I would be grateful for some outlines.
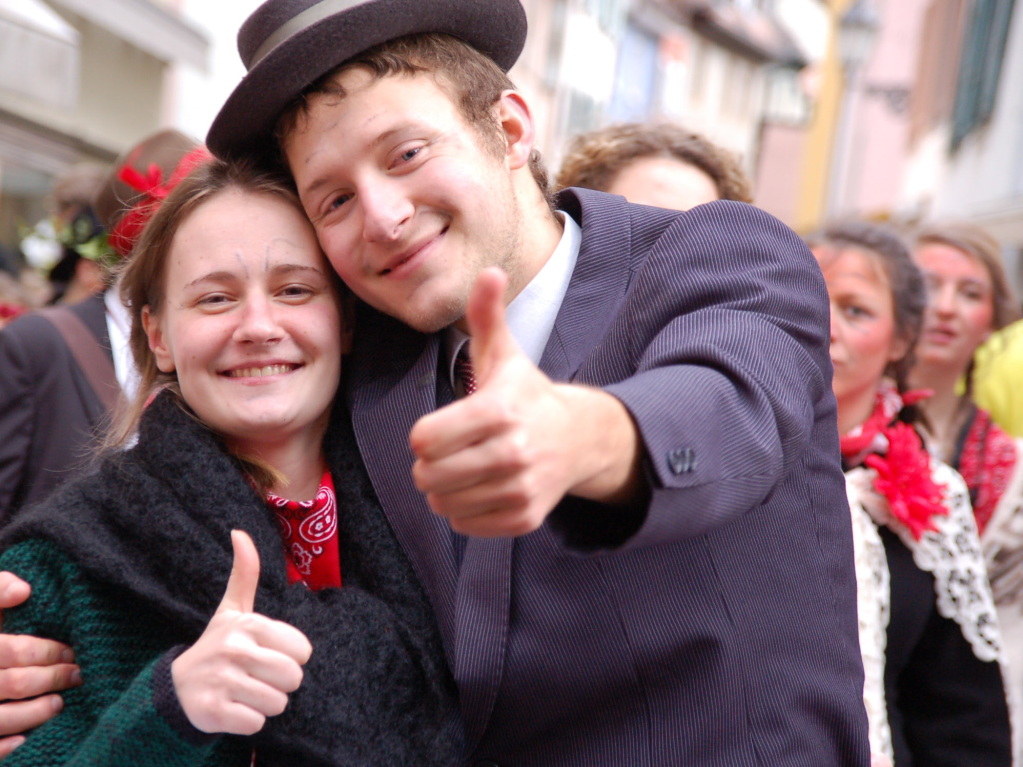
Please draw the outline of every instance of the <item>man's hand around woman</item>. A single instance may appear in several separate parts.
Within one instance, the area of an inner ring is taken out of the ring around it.
[[[0,634],[0,700],[6,701],[0,704],[0,758],[5,757],[24,741],[23,733],[42,724],[58,713],[63,708],[63,700],[56,693],[82,684],[80,670],[74,663],[74,653],[70,647],[55,641],[29,636]],[[28,584],[10,572],[0,572],[0,610],[12,608],[24,603],[30,596],[31,590]]]

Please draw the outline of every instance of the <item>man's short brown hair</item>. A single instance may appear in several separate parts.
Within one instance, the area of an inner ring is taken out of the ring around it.
[[[506,73],[489,58],[461,40],[444,34],[421,34],[398,38],[375,47],[348,60],[311,84],[283,111],[277,122],[274,133],[277,145],[282,151],[301,118],[308,110],[310,97],[323,94],[341,101],[347,94],[338,81],[341,74],[354,67],[364,67],[376,79],[392,76],[432,75],[440,87],[448,93],[466,121],[478,134],[484,148],[502,154],[504,147],[503,131],[494,116],[493,108],[505,90],[514,90],[515,86]],[[550,200],[549,181],[540,153],[534,148],[529,159],[530,169],[544,196]]]

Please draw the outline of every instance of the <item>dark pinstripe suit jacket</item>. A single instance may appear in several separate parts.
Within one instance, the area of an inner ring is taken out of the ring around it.
[[[430,509],[412,483],[407,435],[416,419],[451,399],[450,387],[438,374],[439,337],[420,335],[373,311],[360,316],[348,390],[360,449],[389,520],[431,597],[459,687],[473,760],[504,765],[786,767],[866,766],[868,757],[856,623],[850,523],[839,459],[829,357],[828,302],[819,269],[797,236],[770,216],[744,203],[716,203],[682,214],[626,204],[621,198],[571,189],[559,202],[583,227],[579,262],[540,366],[550,377],[603,387],[627,404],[645,440],[652,497],[641,526],[624,532],[611,509],[565,499],[541,530],[517,540],[460,540]]]
[[[47,496],[53,489],[87,464],[96,445],[96,438],[107,421],[107,410],[97,396],[61,334],[52,323],[40,316],[29,314],[8,325],[0,334],[0,518]],[[97,295],[71,307],[71,311],[83,322],[109,353],[110,346],[103,295]]]

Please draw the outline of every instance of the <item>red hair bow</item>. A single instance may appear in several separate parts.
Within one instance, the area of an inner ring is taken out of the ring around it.
[[[108,234],[108,242],[123,258],[130,253],[145,226],[161,203],[175,186],[196,167],[210,158],[210,154],[205,147],[198,147],[182,157],[168,179],[164,184],[161,167],[151,163],[144,174],[127,162],[118,173],[118,179],[142,194],[139,200],[125,212]]]

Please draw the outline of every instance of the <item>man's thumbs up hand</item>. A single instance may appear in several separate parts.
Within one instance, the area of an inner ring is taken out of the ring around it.
[[[302,681],[302,666],[310,657],[312,648],[304,634],[287,624],[253,612],[260,567],[257,549],[246,532],[232,531],[234,562],[223,599],[203,634],[195,644],[172,662],[171,671],[176,693],[190,722],[201,731],[249,735],[261,730],[267,717],[281,713],[287,705],[287,694],[297,689]]]
[[[454,531],[480,537],[519,536],[536,530],[566,494],[614,504],[632,503],[641,493],[641,448],[634,422],[620,401],[597,388],[552,382],[521,350],[507,325],[505,312],[507,277],[494,267],[480,271],[469,298],[466,313],[476,385],[475,393],[421,418],[410,431],[410,445],[417,458],[412,475],[434,512],[446,518]]]
[[[466,306],[466,319],[471,336],[470,351],[476,382],[475,393],[418,420],[410,434],[410,444],[417,458],[412,477],[436,513],[445,517],[456,532],[483,537],[522,535],[538,528],[571,485],[563,460],[555,454],[563,448],[558,435],[568,427],[559,386],[552,383],[520,349],[505,320],[506,275],[495,267],[480,272]]]
[[[506,322],[504,296],[507,286],[507,276],[498,268],[489,268],[482,271],[478,277],[466,307],[466,320],[471,337],[470,352],[474,373],[478,387],[486,386],[487,382],[499,377],[505,364],[524,363],[533,367],[519,347]]]

